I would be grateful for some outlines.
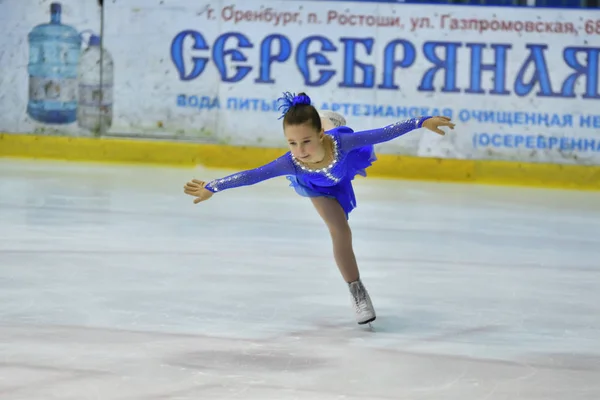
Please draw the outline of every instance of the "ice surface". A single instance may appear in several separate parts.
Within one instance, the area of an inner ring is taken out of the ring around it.
[[[281,400],[332,399],[557,400],[600,399],[600,199],[599,193],[359,179],[356,183],[358,207],[351,215],[356,251],[363,278],[379,315],[372,328],[356,326],[347,289],[334,264],[327,230],[307,199],[297,196],[284,178],[217,194],[209,201],[195,206],[183,192],[183,183],[194,177],[208,179],[231,172],[9,160],[0,160],[0,399],[86,399],[242,399]]]

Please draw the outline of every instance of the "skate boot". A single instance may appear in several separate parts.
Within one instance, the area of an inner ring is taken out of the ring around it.
[[[376,319],[376,315],[369,295],[361,280],[359,279],[348,284],[352,298],[352,302],[355,310],[357,323],[361,325],[369,323]]]
[[[328,110],[323,110],[319,112],[320,117],[328,119],[335,127],[343,126],[346,125],[346,119],[340,114],[336,112]]]

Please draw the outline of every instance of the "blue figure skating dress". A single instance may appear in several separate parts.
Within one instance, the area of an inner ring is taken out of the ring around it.
[[[272,162],[257,168],[236,173],[223,178],[214,180],[208,183],[205,188],[213,193],[237,187],[252,185],[265,180],[285,175],[297,193],[302,196],[309,197],[328,197],[336,199],[342,207],[346,214],[346,219],[357,204],[352,182],[356,175],[366,176],[366,170],[376,159],[374,148],[375,144],[388,141],[421,127],[423,122],[430,117],[421,117],[400,122],[381,128],[371,130],[355,132],[350,128],[345,126],[337,127],[324,133],[331,137],[333,145],[333,161],[326,167],[319,169],[310,169],[294,157],[289,151]]]

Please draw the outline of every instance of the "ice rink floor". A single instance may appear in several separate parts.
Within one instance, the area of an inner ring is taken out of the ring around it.
[[[309,201],[296,195],[284,177],[221,193],[197,206],[183,192],[183,184],[192,177],[208,179],[222,175],[222,171],[211,171],[10,160],[0,159],[0,400],[164,399],[351,400],[385,399],[446,400],[600,400],[600,197],[599,193],[359,179],[356,183],[358,206],[350,218],[361,273],[379,315],[371,329],[355,324],[348,290],[334,264],[328,233]]]

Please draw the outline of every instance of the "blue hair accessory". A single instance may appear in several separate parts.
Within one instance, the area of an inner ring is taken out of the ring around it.
[[[288,92],[284,92],[282,97],[277,100],[280,104],[277,110],[282,110],[282,115],[278,119],[283,118],[290,108],[297,105],[311,105],[311,100],[309,96],[305,95],[296,95],[292,93]]]

